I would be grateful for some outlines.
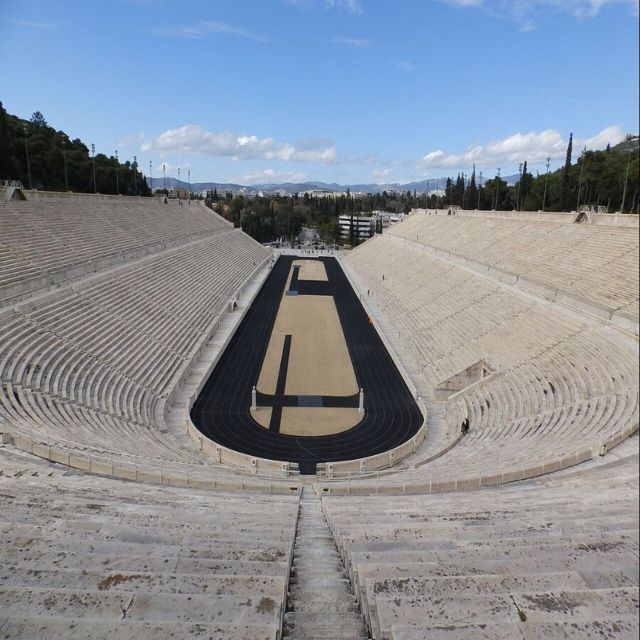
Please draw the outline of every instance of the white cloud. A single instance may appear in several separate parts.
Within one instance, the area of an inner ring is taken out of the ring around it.
[[[521,31],[530,31],[536,26],[531,17],[546,11],[568,13],[580,18],[592,18],[597,16],[603,7],[610,5],[628,6],[633,16],[638,16],[638,0],[441,0],[439,1],[456,7],[481,9],[492,15],[508,18],[525,23]]]
[[[350,13],[359,14],[363,13],[363,9],[360,0],[324,0],[324,5],[328,8],[336,8],[344,10]]]
[[[195,25],[151,27],[144,29],[144,32],[152,35],[199,39],[209,35],[222,35],[250,40],[256,42],[268,44],[272,44],[273,42],[244,28],[217,21],[204,21]]]
[[[292,172],[280,171],[272,169],[261,170],[250,172],[233,181],[243,184],[259,184],[272,183],[301,182],[306,181],[309,177],[307,173],[294,171]]]
[[[48,23],[29,21],[17,19],[7,18],[6,17],[6,21],[16,25],[29,28],[40,29],[57,29],[58,27],[55,23]]]
[[[469,167],[473,164],[495,167],[502,163],[515,164],[525,160],[531,164],[542,162],[548,157],[555,159],[563,158],[566,152],[568,136],[564,137],[557,130],[549,129],[539,132],[517,133],[500,140],[493,141],[487,144],[471,146],[459,153],[450,153],[439,149],[430,152],[423,156],[417,164],[420,170],[454,168],[459,169]],[[612,146],[624,138],[624,132],[617,126],[609,126],[593,136],[585,139],[574,138],[573,146],[574,150],[581,150],[585,145],[591,150],[604,148],[609,142]]]
[[[310,8],[317,5],[323,6],[326,9],[336,9],[345,11],[354,14],[362,14],[363,10],[362,3],[358,0],[284,0],[285,3],[299,8]]]
[[[615,145],[623,140],[625,136],[625,134],[619,126],[609,126],[593,136],[584,140],[580,139],[577,139],[574,148],[582,149],[585,145],[588,150],[592,150],[605,148],[607,144]]]
[[[371,41],[367,39],[361,38],[339,37],[335,37],[331,39],[331,43],[337,44],[341,44],[350,46],[356,48],[361,48],[366,49],[371,47]]]
[[[214,132],[197,125],[189,124],[176,128],[167,130],[154,139],[143,142],[140,147],[141,151],[154,151],[160,153],[195,153],[218,157],[226,157],[236,160],[259,159],[286,161],[299,161],[326,164],[331,164],[338,159],[337,149],[326,141],[307,140],[298,145],[279,141],[269,137],[260,138],[255,135],[240,135],[229,132]]]
[[[442,2],[453,5],[463,7],[477,7],[483,5],[483,0],[439,0]]]
[[[137,133],[127,135],[120,139],[117,143],[118,148],[125,148],[123,149],[132,148],[137,149],[145,142],[146,136],[142,131]]]
[[[401,60],[394,63],[396,67],[404,71],[414,72],[421,68],[413,62],[404,60]]]
[[[393,169],[389,168],[384,168],[386,169],[381,169],[373,170],[371,173],[371,177],[374,179],[381,179],[388,178],[393,173]]]
[[[520,31],[524,33],[533,31],[536,29],[536,25],[534,21],[530,20],[526,20],[522,25],[521,24]]]
[[[165,175],[168,176],[174,173],[177,175],[177,165],[174,165],[166,161],[161,161],[156,164],[154,162],[153,169],[154,178],[161,178]]]

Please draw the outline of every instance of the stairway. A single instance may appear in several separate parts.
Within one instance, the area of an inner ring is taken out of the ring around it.
[[[344,570],[344,566],[336,548],[333,537],[325,520],[320,501],[309,486],[304,486],[300,502],[300,509],[294,549],[283,637],[298,640],[359,640],[368,638],[364,622]]]

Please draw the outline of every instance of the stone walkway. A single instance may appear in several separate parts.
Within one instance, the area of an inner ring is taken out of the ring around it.
[[[368,638],[364,623],[332,536],[323,514],[320,500],[314,496],[310,487],[304,487],[302,496],[294,550],[287,609],[283,637],[299,640],[341,639],[356,640]]]

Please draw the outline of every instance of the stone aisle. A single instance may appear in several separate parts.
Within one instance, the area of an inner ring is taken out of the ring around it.
[[[323,514],[320,500],[314,495],[311,487],[304,486],[300,503],[300,512],[295,543],[283,637],[298,640],[365,640],[369,637],[361,614],[330,531]]]

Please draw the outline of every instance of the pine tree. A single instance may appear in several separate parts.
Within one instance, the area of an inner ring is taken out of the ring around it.
[[[16,168],[14,158],[10,152],[6,116],[6,112],[1,101],[0,104],[0,179],[9,179],[16,178],[17,176]]]
[[[444,205],[451,204],[453,203],[453,183],[452,178],[448,177],[446,182],[445,193],[445,201]]]
[[[48,124],[42,113],[36,110],[32,115],[30,122],[37,127],[47,127]]]

